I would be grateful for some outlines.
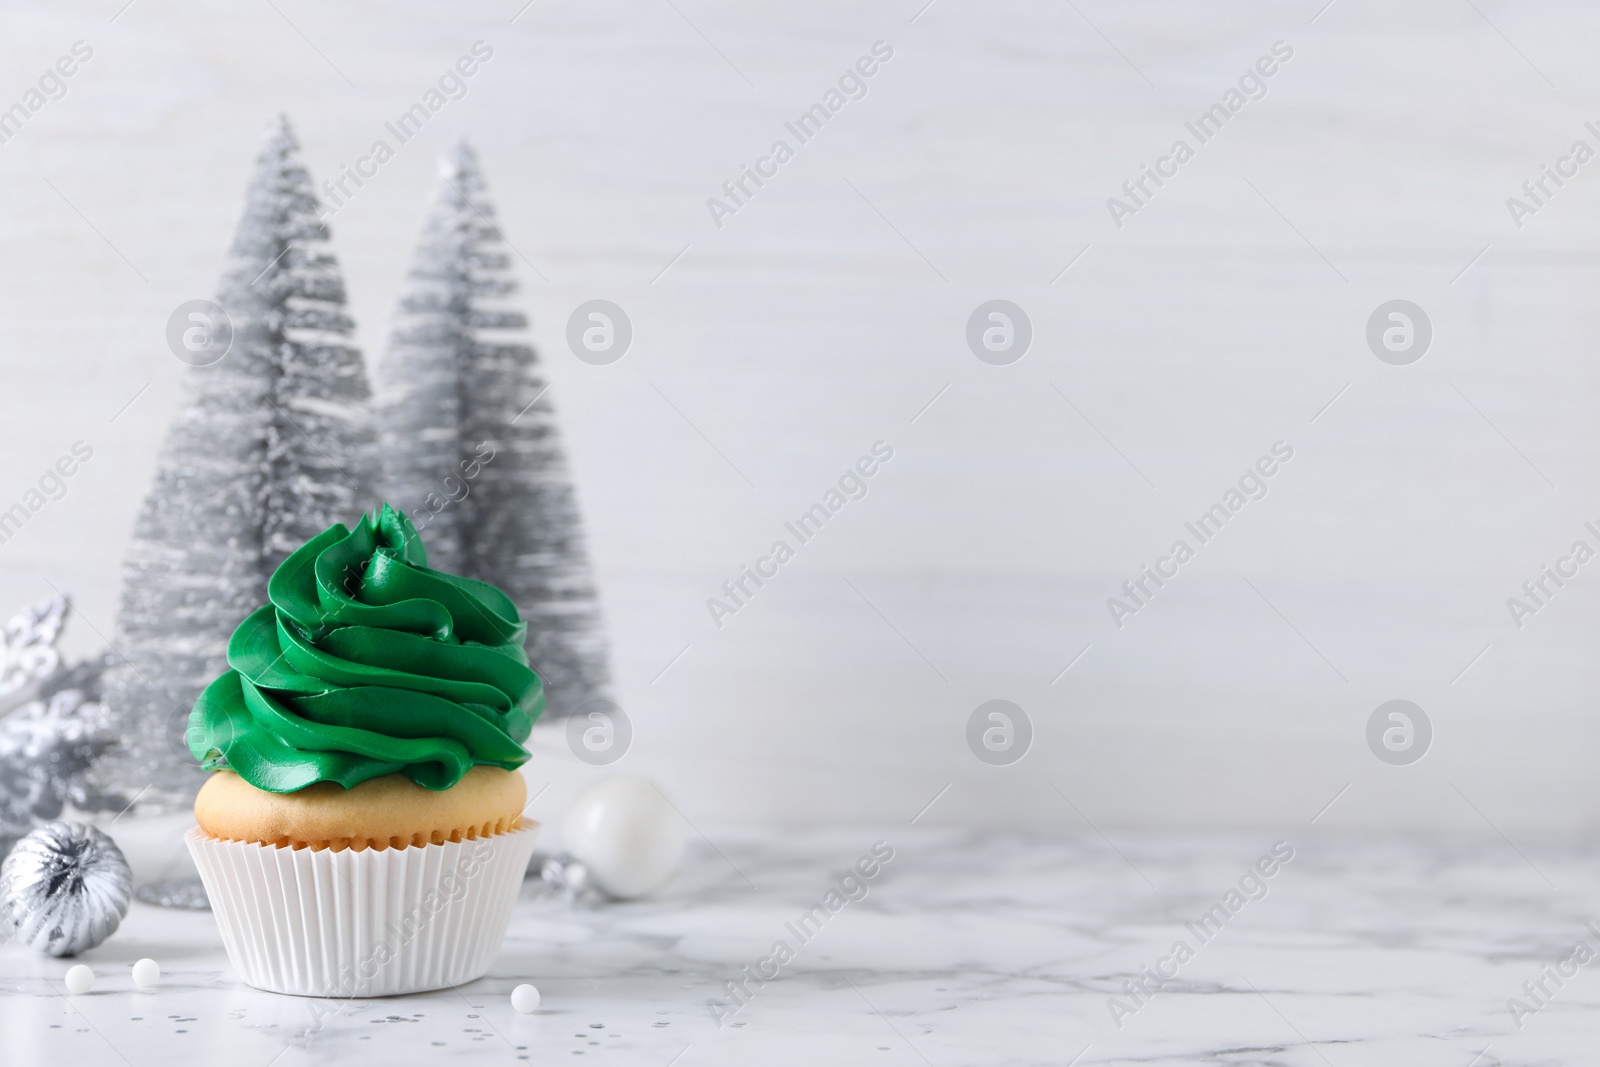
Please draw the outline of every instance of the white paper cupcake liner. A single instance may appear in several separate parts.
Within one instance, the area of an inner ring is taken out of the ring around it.
[[[310,850],[214,839],[194,827],[185,838],[207,891],[228,956],[244,982],[256,988],[288,994],[330,997],[375,997],[445,988],[481,977],[489,969],[501,945],[539,827],[526,821],[520,830],[471,840],[378,850]]]

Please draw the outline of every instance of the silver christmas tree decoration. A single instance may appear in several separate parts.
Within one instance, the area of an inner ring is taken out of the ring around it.
[[[36,829],[23,838],[0,865],[0,932],[51,956],[71,956],[100,944],[116,930],[130,905],[132,876],[127,862],[111,838],[97,828],[74,822],[56,821]]]
[[[141,796],[141,810],[175,810],[187,805],[204,777],[183,743],[189,710],[201,689],[225,667],[225,644],[240,620],[266,600],[266,580],[288,552],[335,521],[351,522],[377,502],[377,466],[366,376],[359,350],[347,343],[354,326],[345,311],[345,286],[288,120],[279,120],[269,131],[259,154],[216,298],[232,323],[232,346],[218,362],[189,370],[188,399],[169,429],[153,486],[142,505],[128,557],[115,646],[126,659],[108,674],[106,693],[120,745],[101,760],[94,773],[106,791]]]
[[[437,194],[417,245],[377,385],[388,501],[409,514],[426,541],[431,566],[492,583],[509,593],[528,623],[527,654],[546,685],[548,715],[565,715],[607,691],[609,672],[596,591],[587,557],[576,496],[535,351],[525,340],[527,317],[509,301],[517,289],[510,260],[475,152],[462,143],[443,164]]]

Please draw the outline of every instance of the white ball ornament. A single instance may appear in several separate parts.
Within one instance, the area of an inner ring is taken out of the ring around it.
[[[515,987],[510,996],[511,1003],[514,1010],[521,1014],[530,1014],[538,1008],[541,999],[539,991],[533,985],[524,983]]]
[[[634,775],[616,775],[602,779],[582,791],[562,819],[565,847],[586,866],[590,881],[611,898],[632,899],[646,896],[660,888],[676,873],[682,861],[685,845],[684,821],[660,790],[648,780]]]
[[[84,995],[91,991],[95,983],[96,976],[92,968],[84,964],[78,964],[68,969],[63,979],[68,993],[75,995]]]
[[[132,965],[132,979],[136,986],[142,989],[147,989],[156,985],[160,978],[161,970],[159,964],[151,958],[141,958]]]

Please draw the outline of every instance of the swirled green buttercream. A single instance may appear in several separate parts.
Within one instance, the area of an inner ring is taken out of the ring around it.
[[[526,627],[509,598],[491,584],[431,570],[419,535],[405,516],[385,505],[377,515],[364,515],[353,530],[337,523],[289,555],[268,581],[268,603],[244,620],[229,639],[227,671],[204,690],[190,714],[189,751],[208,769],[230,768],[258,789],[285,794],[325,780],[349,786],[396,772],[431,790],[447,789],[478,763],[514,769],[529,757],[522,744],[544,706],[543,685],[522,650]]]

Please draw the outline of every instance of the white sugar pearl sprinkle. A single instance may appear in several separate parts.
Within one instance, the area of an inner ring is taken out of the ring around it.
[[[534,1012],[538,1008],[541,999],[539,991],[532,984],[519,984],[511,993],[510,998],[512,1006],[518,1013],[527,1014]]]
[[[64,981],[67,991],[74,995],[81,995],[89,993],[95,984],[95,972],[86,964],[76,964],[65,973]]]
[[[150,988],[156,985],[160,978],[161,972],[160,966],[155,960],[148,958],[141,958],[132,965],[132,978],[135,985],[142,989]]]

